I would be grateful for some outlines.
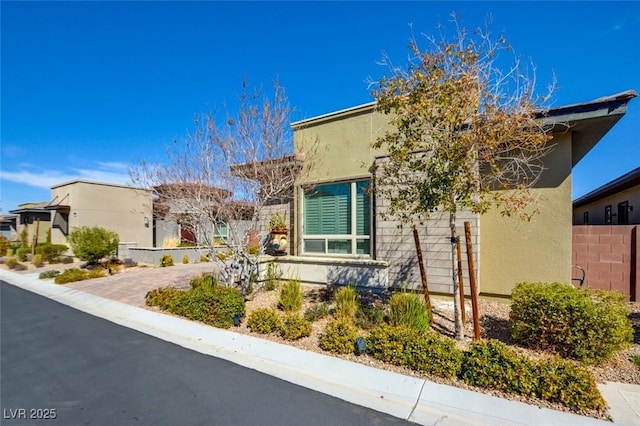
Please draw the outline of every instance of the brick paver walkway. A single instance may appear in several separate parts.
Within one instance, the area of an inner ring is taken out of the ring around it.
[[[71,288],[138,307],[145,307],[145,296],[150,290],[162,287],[181,287],[188,288],[189,280],[206,272],[213,272],[217,266],[213,263],[199,263],[187,265],[180,264],[170,267],[157,267],[137,268],[130,270],[123,268],[116,275],[65,284],[66,287]]]

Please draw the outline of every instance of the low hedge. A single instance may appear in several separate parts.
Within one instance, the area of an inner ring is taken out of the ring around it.
[[[616,351],[625,347],[633,341],[633,327],[628,317],[630,312],[624,301],[624,296],[618,293],[577,289],[569,285],[558,283],[519,283],[513,291],[510,319],[511,333],[514,341],[526,347],[552,352],[568,358],[572,358],[588,364],[599,364],[613,355]]]

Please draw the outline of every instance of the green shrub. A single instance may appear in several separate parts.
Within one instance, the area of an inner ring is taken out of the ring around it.
[[[380,306],[370,305],[359,305],[358,309],[356,313],[354,321],[355,325],[364,330],[369,330],[375,327],[383,324],[385,319],[385,311],[384,307]]]
[[[594,377],[589,371],[573,362],[556,357],[552,359],[539,361],[534,368],[534,374],[538,379],[538,384],[536,396],[545,400],[562,403],[576,411],[583,413],[592,410],[603,410],[606,404],[599,391]]]
[[[186,253],[184,256],[183,254],[182,263],[185,264],[189,264],[189,257]]]
[[[47,279],[54,278],[59,275],[60,275],[60,271],[56,270],[51,270],[47,271],[44,271],[39,274],[39,279]]]
[[[328,305],[324,303],[318,303],[310,305],[304,313],[304,317],[307,321],[314,322],[327,316],[331,313],[331,311]]]
[[[13,257],[15,252],[14,253],[14,249],[10,248],[7,248],[6,251],[6,256],[9,257]]]
[[[633,326],[628,318],[630,311],[624,303],[624,296],[610,292],[577,289],[569,285],[557,283],[519,283],[513,291],[510,319],[511,334],[515,342],[527,347],[554,352],[562,356],[579,360],[587,364],[598,364],[610,357],[618,350],[627,346],[633,339]]]
[[[32,264],[37,267],[39,267],[43,266],[43,262],[42,255],[40,254],[35,254],[32,260]]]
[[[168,254],[164,254],[160,259],[160,266],[163,267],[167,267],[174,266],[174,263],[172,255]]]
[[[193,320],[201,321],[209,325],[221,328],[228,328],[232,326],[234,317],[237,314],[243,316],[245,312],[245,303],[244,298],[238,290],[228,287],[210,287],[202,286],[195,289],[183,291],[177,291],[167,296],[169,300],[166,303],[166,309],[170,312],[187,318]]]
[[[117,233],[100,227],[86,227],[75,228],[70,232],[67,239],[75,256],[90,263],[96,263],[101,259],[113,255],[117,249],[119,241],[119,237]]]
[[[280,323],[280,317],[276,310],[272,308],[259,308],[252,312],[249,316],[247,321],[247,325],[252,331],[263,334],[269,334],[279,329]]]
[[[400,292],[393,295],[389,302],[389,324],[396,326],[405,326],[420,331],[426,331],[430,329],[430,323],[427,309],[423,299],[418,295],[406,292]]]
[[[631,360],[636,366],[640,367],[640,354],[635,354],[631,356]]]
[[[287,340],[296,340],[310,335],[312,330],[312,326],[310,322],[305,319],[298,314],[294,313],[287,313],[282,320],[280,326],[280,335]]]
[[[104,277],[107,274],[103,268],[97,268],[93,270],[87,270],[72,268],[64,271],[53,279],[56,284],[65,284],[71,282],[79,281],[96,278]]]
[[[278,301],[278,307],[286,312],[293,312],[297,311],[302,307],[303,301],[303,296],[299,280],[290,280],[283,285],[281,289]]]
[[[334,300],[336,305],[334,315],[338,318],[345,318],[349,320],[353,320],[358,308],[358,296],[354,287],[350,286],[342,287],[337,290],[334,296]]]
[[[200,276],[192,279],[191,278],[190,285],[192,289],[202,288],[206,289],[210,289],[217,286],[217,279],[213,274],[209,273],[205,273]]]
[[[472,343],[468,352],[465,353],[462,364],[461,377],[468,384],[480,387],[498,389],[508,392],[532,396],[536,394],[537,384],[537,377],[534,370],[532,361],[527,357],[519,354],[500,341],[491,339]]]
[[[69,248],[63,244],[56,244],[45,243],[39,244],[36,248],[36,254],[42,255],[42,259],[47,262],[56,263],[60,261],[61,255]]]
[[[171,303],[174,298],[179,297],[176,293],[184,293],[184,291],[173,288],[168,287],[162,288],[154,289],[148,292],[145,297],[145,302],[147,306],[156,306],[164,310],[168,310]]]
[[[21,247],[16,251],[16,255],[18,259],[22,262],[27,261],[28,257],[31,253],[31,248],[27,247]]]
[[[88,279],[89,271],[75,268],[71,268],[64,271],[62,273],[55,277],[54,282],[57,284],[67,284],[65,283],[80,281]]]
[[[10,243],[6,237],[2,234],[0,234],[0,256],[5,255],[7,255],[7,251],[10,245]]]
[[[456,348],[455,342],[431,331],[423,332],[404,326],[393,326],[384,324],[372,329],[367,340],[367,350],[374,357],[381,360],[437,376],[449,378],[455,377],[459,372],[462,360],[462,352]]]
[[[19,263],[17,258],[14,256],[9,256],[11,257],[7,257],[5,264],[9,269],[14,269],[17,264]]]
[[[199,260],[201,262],[210,262],[211,258],[210,252],[206,254],[201,254]]]
[[[69,256],[65,256],[60,259],[61,263],[65,264],[69,264],[74,262],[73,257]]]
[[[334,353],[343,354],[348,354],[355,353],[355,342],[358,337],[358,329],[348,320],[344,318],[331,321],[327,324],[321,336],[320,335],[319,345],[321,349]]]

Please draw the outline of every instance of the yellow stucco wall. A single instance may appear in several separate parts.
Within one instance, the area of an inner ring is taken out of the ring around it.
[[[121,242],[134,242],[141,246],[152,246],[153,242],[152,213],[152,197],[151,192],[123,186],[80,181],[75,181],[52,188],[52,197],[62,204],[71,206],[69,216],[69,232],[75,227],[90,226],[99,226],[117,232]],[[59,229],[53,228],[52,233],[52,242],[66,244],[66,238]],[[149,227],[144,226],[144,217],[148,217]]]
[[[569,283],[571,271],[572,206],[571,187],[571,137],[569,133],[557,135],[553,140],[557,144],[553,152],[547,156],[545,163],[547,168],[541,180],[532,193],[537,199],[536,206],[540,212],[529,222],[502,216],[498,209],[481,216],[480,223],[480,292],[487,294],[509,295],[516,283],[527,281],[557,281]]]

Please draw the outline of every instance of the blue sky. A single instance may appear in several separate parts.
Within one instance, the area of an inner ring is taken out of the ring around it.
[[[449,12],[456,11],[465,27],[472,28],[483,25],[488,14],[493,16],[492,32],[503,33],[519,55],[534,62],[540,87],[550,82],[554,73],[558,83],[552,106],[582,102],[630,89],[640,90],[640,2],[173,2],[0,2],[1,40],[0,208],[4,214],[22,202],[49,200],[50,186],[77,178],[116,183],[128,183],[127,167],[142,158],[152,161],[162,161],[166,147],[190,130],[194,115],[225,105],[232,109],[243,78],[268,89],[276,76],[287,91],[290,103],[297,109],[294,121],[372,101],[366,80],[379,78],[387,70],[378,64],[384,50],[398,64],[406,58],[411,23],[415,35],[435,33],[437,24],[449,20]],[[640,98],[629,103],[629,112],[574,169],[573,188],[575,198],[640,165]]]

